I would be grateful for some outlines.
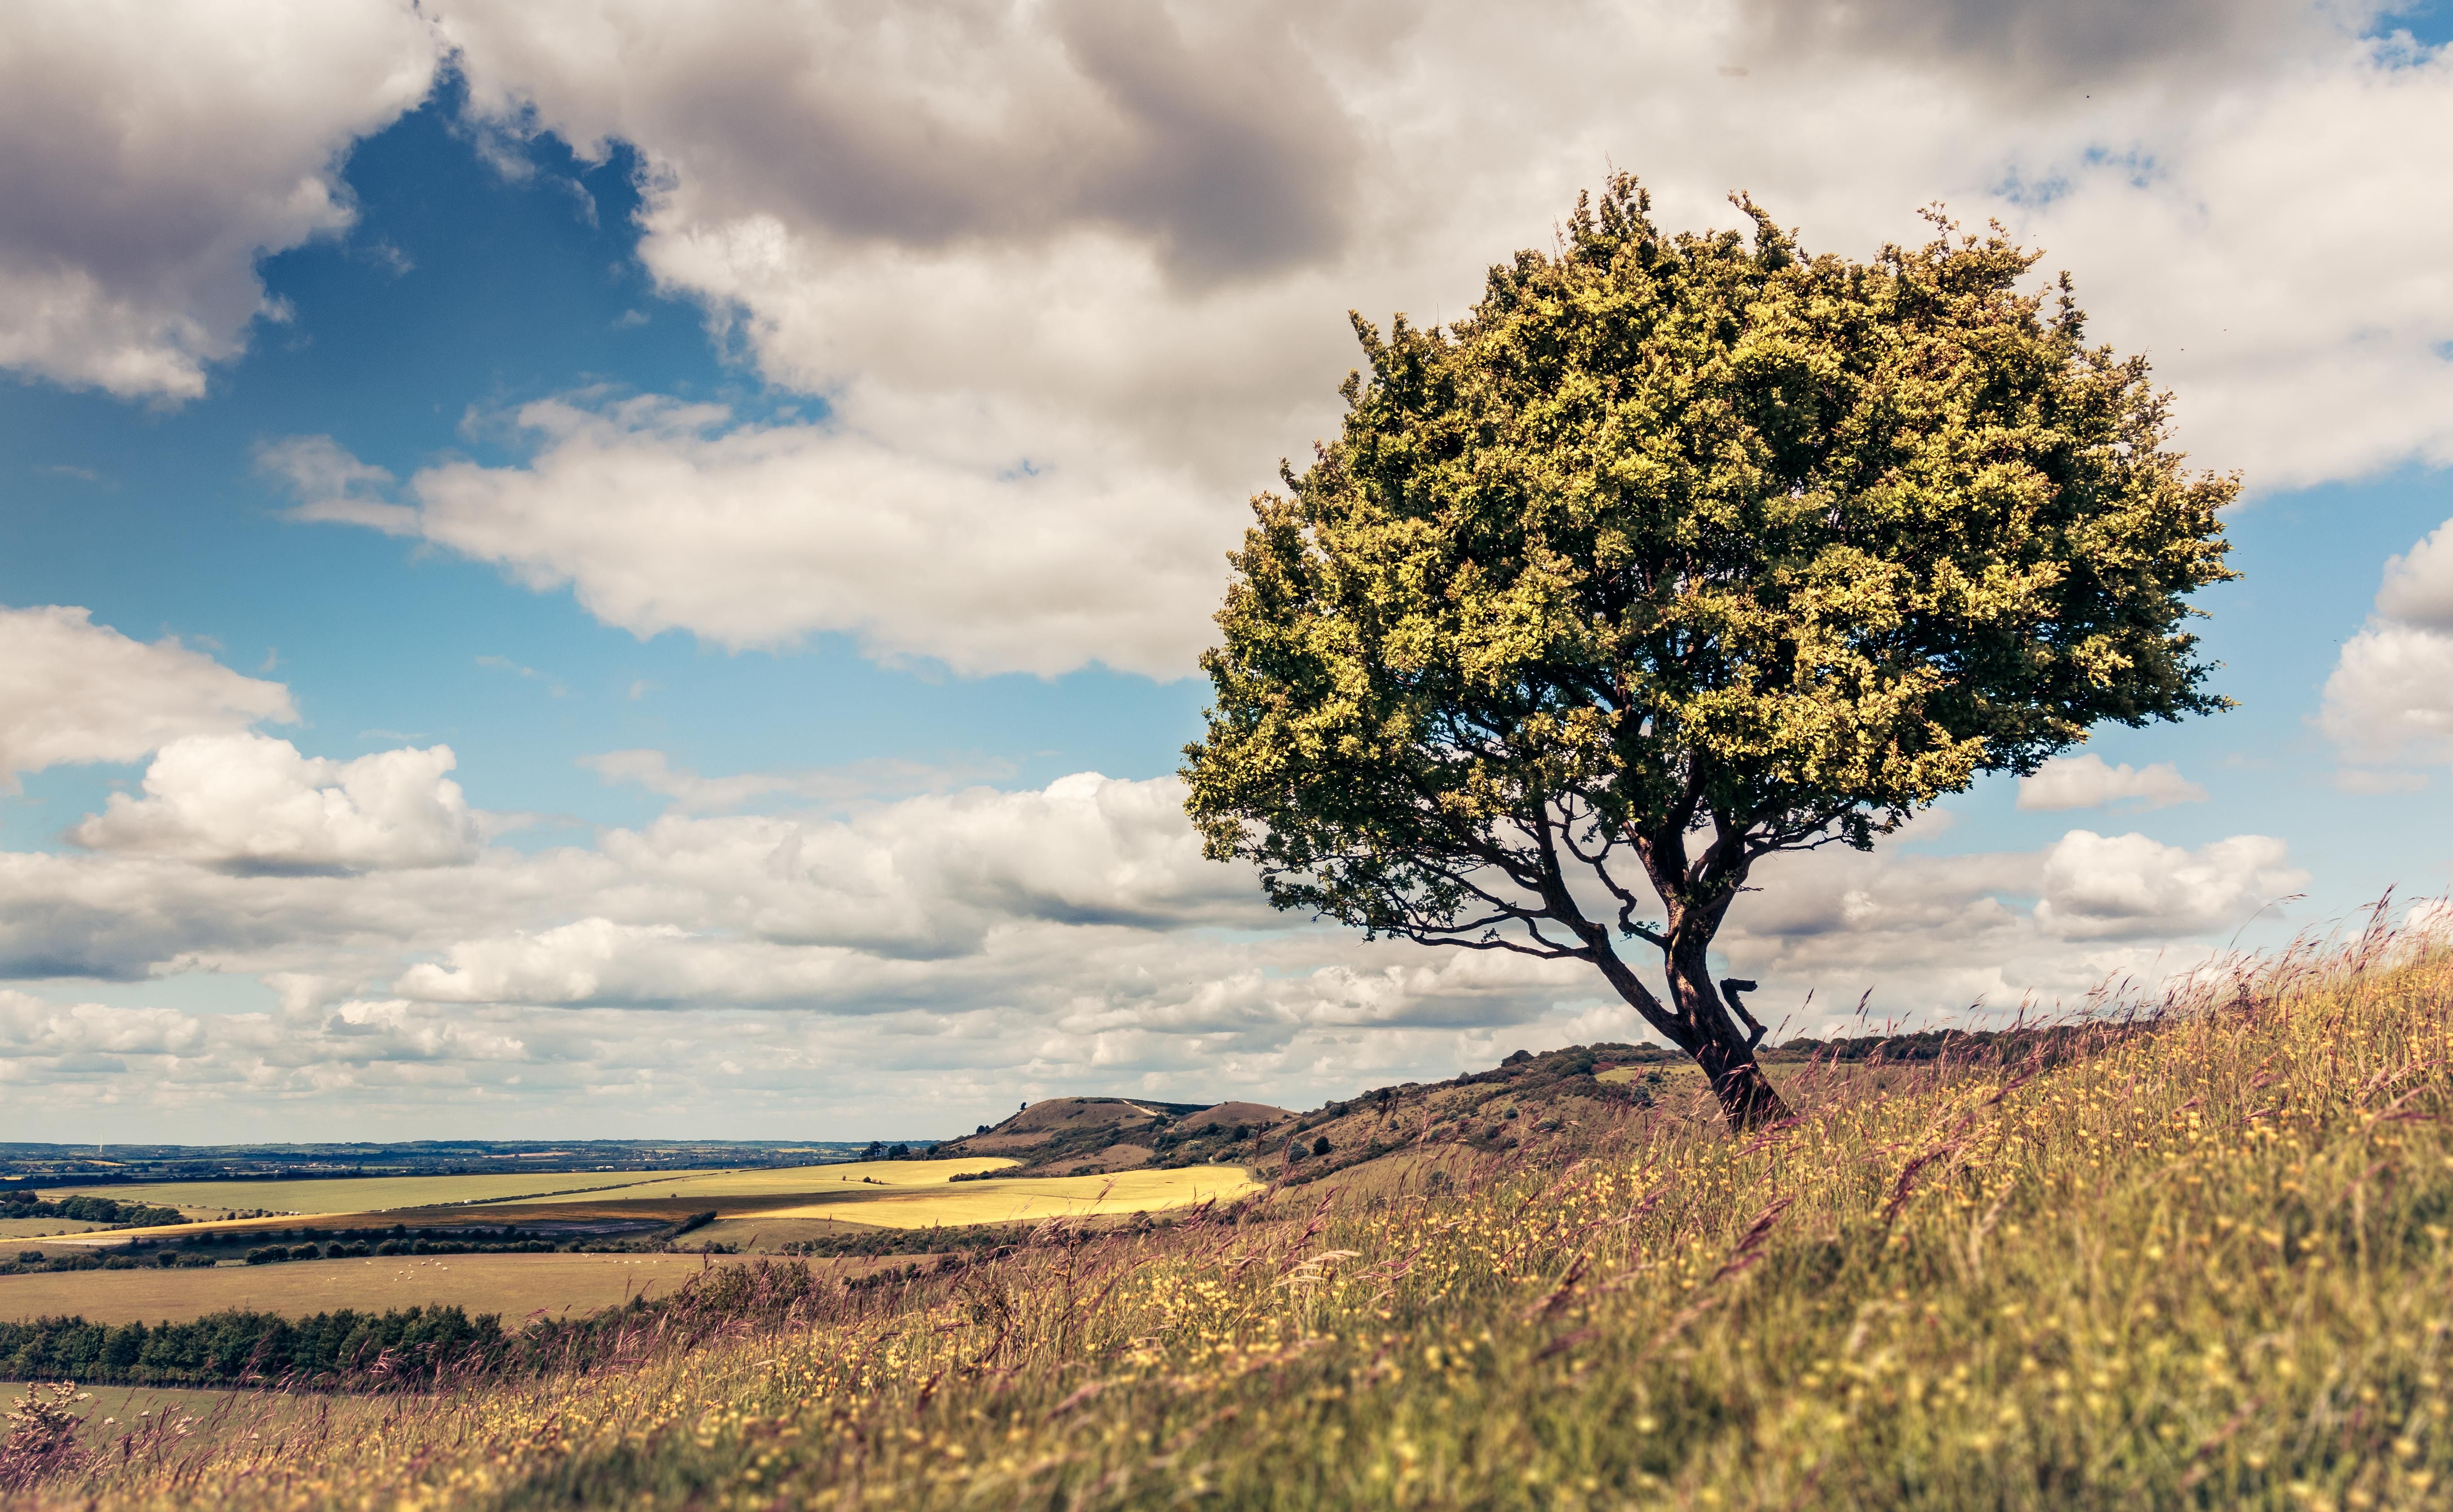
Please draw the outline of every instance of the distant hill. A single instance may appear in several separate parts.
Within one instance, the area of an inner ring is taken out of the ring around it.
[[[1539,1053],[1517,1051],[1494,1067],[1431,1083],[1406,1083],[1371,1089],[1303,1113],[1255,1103],[1177,1104],[1110,1097],[1067,1097],[1035,1102],[994,1127],[935,1146],[932,1158],[996,1156],[1021,1163],[977,1178],[1068,1175],[1218,1164],[1245,1165],[1266,1178],[1299,1184],[1390,1158],[1459,1150],[1497,1155],[1533,1142],[1578,1144],[1618,1119],[1640,1115],[1714,1120],[1720,1116],[1692,1060],[1657,1045],[1602,1043]],[[1803,1078],[1821,1094],[1844,1086],[1877,1092],[1884,1082],[1865,1073],[1938,1060],[2059,1058],[2081,1029],[2062,1025],[1998,1031],[1942,1030],[1825,1041],[1803,1038],[1763,1049],[1761,1061],[1785,1087]]]
[[[979,1179],[1082,1174],[1214,1164],[1239,1164],[1299,1183],[1400,1152],[1462,1144],[1484,1149],[1507,1149],[1528,1138],[1549,1138],[1653,1103],[1673,1076],[1694,1074],[1685,1057],[1648,1046],[1599,1044],[1535,1055],[1521,1051],[1495,1068],[1431,1084],[1409,1083],[1374,1089],[1306,1113],[1250,1102],[1189,1104],[1107,1097],[1067,1097],[1036,1102],[987,1130],[936,1145],[932,1158],[996,1156],[1020,1162]],[[1651,1083],[1609,1074],[1667,1066]]]

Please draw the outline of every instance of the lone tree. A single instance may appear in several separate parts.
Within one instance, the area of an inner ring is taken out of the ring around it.
[[[1755,233],[1663,236],[1634,178],[1616,176],[1597,206],[1582,196],[1553,255],[1528,250],[1490,271],[1483,302],[1446,329],[1353,321],[1370,369],[1347,378],[1343,435],[1255,507],[1205,664],[1216,692],[1205,740],[1187,747],[1187,807],[1212,858],[1253,861],[1271,903],[1417,942],[1588,963],[1659,1033],[1697,1060],[1735,1125],[1786,1114],[1753,1058],[1764,1031],[1706,960],[1716,933],[1765,856],[1839,842],[1860,849],[1983,771],[2030,772],[2105,719],[2131,726],[2222,708],[2184,625],[2188,593],[2229,577],[2217,515],[2238,480],[2184,470],[2144,361],[2086,345],[2066,274],[2051,300],[2019,287],[2041,254],[1934,219],[1935,240],[1860,262],[1812,255],[1744,196]],[[1657,997],[1622,951],[1632,941],[1658,950],[1668,991]]]

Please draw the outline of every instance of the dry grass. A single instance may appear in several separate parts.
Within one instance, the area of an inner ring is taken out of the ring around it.
[[[1323,1182],[1236,1223],[1211,1209],[1168,1231],[1068,1242],[1058,1225],[996,1263],[885,1287],[818,1289],[781,1321],[697,1349],[643,1350],[617,1370],[339,1406],[279,1433],[189,1443],[51,1482],[58,1506],[455,1507],[1225,1507],[2340,1508],[2443,1506],[2453,1469],[2445,1378],[2453,1301],[2453,956],[2370,936],[2323,960],[2303,950],[2177,1004],[2147,1032],[2104,1032],[2082,1056],[2039,1073],[1956,1065],[1742,1140],[1681,1120],[1632,1118],[1595,1146],[1518,1149],[1366,1197]]]
[[[0,1241],[18,1242],[45,1237],[82,1233],[108,1226],[97,1223],[50,1217],[34,1218],[0,1219]]]

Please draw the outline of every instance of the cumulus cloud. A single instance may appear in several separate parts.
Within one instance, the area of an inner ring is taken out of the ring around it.
[[[2039,927],[2070,940],[2189,935],[2245,922],[2259,908],[2299,888],[2308,874],[2288,865],[2286,843],[2267,836],[2238,835],[2191,850],[2163,844],[2136,832],[2108,838],[2086,830],[2072,830],[2052,847],[2044,858],[2042,898],[2034,910]]]
[[[1735,907],[1718,945],[1737,971],[1765,983],[1762,1005],[1801,1004],[1810,991],[1824,1005],[1845,1007],[1865,992],[1882,1017],[1916,1017],[1984,1003],[2003,1012],[2029,1000],[2074,1008],[2108,984],[2146,985],[2188,968],[2218,951],[2217,932],[2237,929],[2307,881],[2280,839],[2239,835],[2188,850],[2134,832],[2109,838],[2077,828],[2042,851],[1943,855],[1891,846],[1867,853],[1834,849],[1780,857],[1757,870],[1760,888]],[[1790,1028],[1828,1028],[1818,1016]]]
[[[113,1007],[97,1004],[55,1005],[9,988],[0,991],[0,1061],[36,1057],[108,1055],[176,1055],[192,1053],[205,1043],[203,1027],[194,1017],[171,1009]]]
[[[411,5],[385,0],[290,0],[167,7],[115,0],[44,0],[13,7],[0,45],[0,138],[14,144],[0,171],[0,368],[125,396],[184,400],[203,394],[208,365],[238,354],[253,320],[277,315],[254,271],[259,257],[346,228],[352,216],[337,168],[351,141],[389,123],[426,95],[435,69],[436,43]]]
[[[962,672],[1061,672],[1093,660],[1167,676],[1186,672],[1207,636],[1204,616],[1185,609],[1208,600],[1226,537],[1180,503],[1181,484],[1149,470],[1033,460],[1034,439],[976,427],[927,455],[887,446],[860,427],[857,406],[829,423],[736,427],[721,408],[637,400],[594,408],[546,401],[522,408],[518,423],[544,441],[532,462],[513,468],[453,463],[423,470],[410,481],[414,508],[309,491],[303,514],[415,535],[503,567],[532,588],[569,587],[596,617],[645,637],[678,627],[735,648],[788,645],[814,631],[847,632],[885,658],[932,657]],[[318,472],[349,470],[320,454]]]
[[[345,762],[304,757],[290,743],[251,733],[184,737],[164,746],[146,771],[143,798],[112,793],[103,813],[88,818],[70,832],[76,844],[94,849],[170,857],[241,871],[316,871],[450,865],[473,860],[481,842],[481,825],[457,784],[444,776],[457,765],[449,746],[384,751]]]
[[[260,1015],[62,1007],[20,996],[0,1003],[0,1073],[70,1113],[145,1085],[158,1109],[416,1107],[441,1098],[572,1122],[601,1094],[698,1119],[710,1108],[777,1130],[816,1096],[884,1132],[913,1133],[909,1096],[881,1090],[893,1073],[911,1073],[959,1127],[1007,1095],[1103,1086],[1159,1095],[1321,1097],[1490,1060],[1511,1048],[1643,1032],[1588,970],[1568,965],[1379,942],[1267,908],[1246,868],[1203,861],[1175,780],[1124,781],[1083,772],[1034,790],[926,793],[832,817],[676,813],[577,846],[519,853],[436,820],[443,758],[415,750],[320,765],[261,739],[249,747],[196,746],[200,778],[170,761],[146,792],[93,819],[86,839],[123,843],[80,855],[0,853],[0,976],[98,976],[134,982],[202,971],[258,975],[279,1003]],[[2108,976],[2149,981],[2204,959],[2226,932],[2302,881],[2280,842],[2244,835],[2192,849],[2078,829],[2037,852],[1925,855],[1941,826],[1928,819],[1900,847],[1782,858],[1732,916],[1722,953],[1784,1017],[1811,991],[1843,1007],[1870,986],[1884,1017],[1924,1017],[2039,997],[2074,1005]],[[440,834],[459,862],[423,865],[408,836]]]
[[[1335,383],[1357,359],[1342,313],[1461,315],[1493,257],[1547,240],[1571,197],[1615,163],[1645,170],[1670,226],[1728,224],[1725,191],[1746,187],[1820,248],[1861,255],[1922,230],[1911,210],[1939,196],[1971,218],[1993,213],[2077,273],[2099,333],[2149,355],[2179,391],[2181,438],[2205,462],[2271,487],[2352,475],[2408,458],[2453,459],[2453,322],[2431,249],[2453,229],[2453,199],[2427,155],[2453,106],[2453,54],[2356,36],[2366,11],[2262,0],[2248,7],[1755,2],[1730,10],[1562,3],[1537,17],[1467,7],[990,5],[947,11],[784,10],[734,0],[679,18],[632,0],[468,4],[440,13],[489,130],[558,133],[588,151],[625,141],[644,156],[641,257],[666,288],[696,298],[773,382],[824,398],[825,421],[769,426],[667,399],[530,406],[533,460],[507,468],[451,463],[412,479],[410,503],[326,488],[308,511],[435,541],[548,589],[569,586],[592,613],[645,635],[675,627],[736,647],[837,630],[887,657],[935,657],[963,671],[1058,671],[1094,662],[1168,676],[1190,671],[1245,496],[1336,425]]]
[[[2202,786],[2184,778],[2172,763],[2152,764],[2142,769],[2127,765],[2110,766],[2093,752],[2049,760],[2037,772],[2020,780],[2017,806],[2021,810],[2050,811],[2099,807],[2115,802],[2131,801],[2135,807],[2148,809],[2204,800],[2208,796]]]
[[[2367,625],[2343,645],[2325,686],[2319,726],[2348,760],[2370,763],[2453,760],[2453,522],[2446,523],[2405,552],[2389,560]],[[2408,785],[2391,773],[2345,774],[2354,790],[2396,790]]]
[[[276,683],[244,677],[169,638],[149,645],[92,623],[86,607],[53,606],[0,609],[0,794],[19,791],[18,775],[56,765],[131,762],[180,737],[235,731],[260,721],[289,722],[297,718],[288,689]]]

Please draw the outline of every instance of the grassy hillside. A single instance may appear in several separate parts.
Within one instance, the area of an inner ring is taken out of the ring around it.
[[[1463,1137],[1158,1229],[1082,1237],[1052,1222],[1016,1251],[878,1283],[792,1282],[794,1301],[662,1350],[647,1341],[616,1370],[340,1403],[249,1436],[194,1434],[58,1475],[13,1505],[184,1506],[203,1493],[230,1507],[686,1505],[715,1507],[1491,1506],[1903,1507],[2438,1506],[2453,1482],[2444,1373],[2453,1311],[2453,955],[2370,939],[2341,958],[2290,957],[2141,1025],[2062,1038],[2052,1054],[1938,1059],[1864,1097],[1837,1089],[1794,1124],[1742,1139],[1634,1104],[1502,1148],[1477,1112]],[[755,1267],[719,1267],[708,1284],[758,1295]]]

